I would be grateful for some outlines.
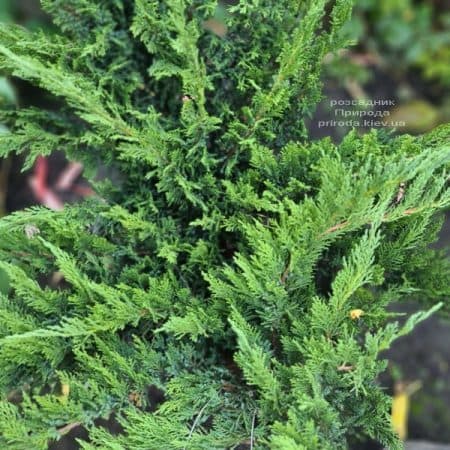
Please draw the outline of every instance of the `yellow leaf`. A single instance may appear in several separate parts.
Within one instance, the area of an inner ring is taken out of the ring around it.
[[[392,411],[391,416],[393,428],[402,441],[407,438],[408,420],[410,401],[411,395],[421,388],[421,381],[416,381],[409,384],[402,382],[396,382],[394,389],[394,395],[392,405]]]
[[[401,440],[405,440],[407,436],[408,417],[409,411],[409,395],[404,391],[394,395],[392,405],[392,424],[395,431],[397,433]]]
[[[61,392],[59,396],[57,397],[62,401],[66,403],[70,394],[70,385],[65,383],[62,383],[61,386]]]
[[[364,313],[365,312],[361,309],[354,309],[350,311],[350,318],[353,320],[359,319]]]

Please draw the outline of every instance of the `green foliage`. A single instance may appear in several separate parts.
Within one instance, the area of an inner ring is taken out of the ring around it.
[[[12,2],[9,0],[5,0],[0,6],[0,18],[2,21],[6,21],[11,19],[12,7]]]
[[[362,0],[357,2],[353,19],[347,26],[348,34],[359,40],[364,38],[366,49],[370,52],[375,51],[385,58],[387,64],[397,66],[401,70],[406,67],[419,68],[422,72],[425,78],[438,81],[446,87],[450,82],[450,72],[448,62],[450,54],[450,13],[444,4],[423,1],[417,2],[410,0]]]
[[[214,449],[344,449],[358,436],[374,438],[392,450],[401,447],[389,421],[390,400],[375,380],[386,364],[378,354],[444,304],[437,302],[448,299],[448,261],[427,246],[438,234],[438,213],[450,205],[447,171],[450,159],[448,126],[418,139],[407,136],[387,139],[374,131],[361,137],[353,131],[337,146],[328,139],[310,142],[303,122],[321,96],[320,74],[323,57],[348,42],[344,28],[351,11],[351,1],[248,1],[226,7],[213,1],[157,0],[42,0],[43,8],[53,16],[59,33],[30,32],[14,25],[0,27],[0,69],[45,89],[55,97],[59,111],[29,108],[5,108],[1,114],[10,131],[0,136],[1,155],[26,152],[26,168],[40,155],[59,149],[85,164],[99,196],[58,212],[33,207],[0,220],[0,268],[7,274],[9,287],[0,293],[0,445],[11,450],[43,449],[78,425],[89,430],[90,442],[79,442],[83,450]],[[437,306],[413,316],[402,327],[389,321],[388,303],[413,295]],[[95,182],[99,163],[110,170],[111,182]],[[121,432],[116,435],[103,426],[105,417],[118,422]],[[223,19],[219,34],[207,23]],[[63,280],[55,285],[55,273]]]

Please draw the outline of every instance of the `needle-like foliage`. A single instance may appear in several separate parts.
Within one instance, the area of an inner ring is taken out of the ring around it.
[[[69,158],[83,162],[98,196],[58,212],[36,207],[0,219],[0,268],[9,276],[10,292],[0,294],[0,447],[15,450],[40,450],[77,427],[86,428],[90,439],[79,443],[83,450],[209,450],[248,449],[305,450],[348,449],[360,437],[374,438],[392,450],[402,447],[389,424],[390,399],[375,380],[387,365],[378,354],[436,310],[449,294],[449,266],[441,254],[427,247],[439,231],[439,213],[450,204],[447,170],[450,162],[449,128],[443,127],[428,136],[387,138],[374,132],[361,136],[352,131],[338,146],[329,140],[309,141],[304,121],[321,96],[321,65],[325,56],[348,44],[341,29],[351,14],[352,0],[253,0],[224,5],[212,0],[42,0],[42,7],[53,17],[56,31],[43,33],[5,25],[0,28],[0,70],[45,89],[54,99],[55,109],[16,108],[2,111],[1,118],[11,131],[0,135],[0,154],[25,153],[28,168],[37,156],[62,149]],[[411,296],[437,306],[412,316],[401,325],[391,321],[386,305]],[[111,179],[96,182],[96,168],[106,167]]]

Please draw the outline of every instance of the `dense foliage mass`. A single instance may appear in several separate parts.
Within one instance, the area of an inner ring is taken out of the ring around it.
[[[0,137],[0,154],[25,153],[25,168],[31,167],[35,158],[58,149],[84,164],[99,196],[59,212],[35,207],[0,220],[0,267],[7,273],[11,290],[0,295],[0,447],[17,450],[46,449],[49,443],[81,425],[89,431],[89,441],[80,441],[82,450],[345,449],[361,438],[370,437],[393,449],[402,447],[389,425],[390,399],[375,381],[386,365],[378,354],[434,311],[449,294],[449,265],[440,253],[428,247],[442,224],[437,213],[450,204],[446,167],[450,158],[449,128],[445,126],[424,137],[349,134],[338,147],[329,140],[309,141],[303,120],[321,97],[320,67],[325,55],[348,44],[343,28],[351,13],[351,0],[247,1],[225,7],[212,0],[42,0],[43,7],[54,19],[55,31],[40,34],[4,24],[0,29],[0,69],[43,88],[52,95],[54,109],[18,108],[2,110],[1,119],[11,130]],[[389,320],[388,303],[412,296],[437,306],[409,318],[402,326]],[[100,182],[95,178],[98,166],[106,167],[110,177]],[[116,423],[114,434],[105,424],[105,417]]]

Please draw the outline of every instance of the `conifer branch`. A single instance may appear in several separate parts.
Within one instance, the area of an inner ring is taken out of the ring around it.
[[[50,108],[2,107],[0,121],[8,130],[0,136],[0,156],[24,155],[26,169],[40,156],[62,149],[71,160],[82,162],[100,195],[56,212],[37,206],[0,219],[0,311],[0,391],[5,401],[0,401],[0,448],[47,450],[49,442],[85,425],[90,442],[79,440],[83,450],[162,449],[256,448],[346,450],[347,440],[363,434],[394,450],[401,448],[388,419],[390,399],[376,381],[383,367],[379,354],[437,310],[450,295],[448,261],[430,246],[441,226],[434,216],[450,205],[448,125],[423,136],[385,136],[374,130],[362,135],[351,131],[338,146],[329,139],[308,140],[304,122],[321,96],[321,67],[325,55],[347,45],[345,27],[353,5],[351,0],[291,2],[243,1],[216,11],[217,1],[157,0],[111,1],[79,0],[42,0],[43,8],[54,18],[54,31],[31,32],[16,26],[0,25],[0,70],[50,92]],[[387,321],[386,304],[421,294],[418,300],[437,305],[411,316],[403,326]],[[116,435],[97,420],[107,416],[118,422]],[[215,33],[209,25],[222,16],[226,33]],[[106,181],[98,183],[97,168],[106,173]],[[51,283],[54,272],[61,275],[57,285]]]

